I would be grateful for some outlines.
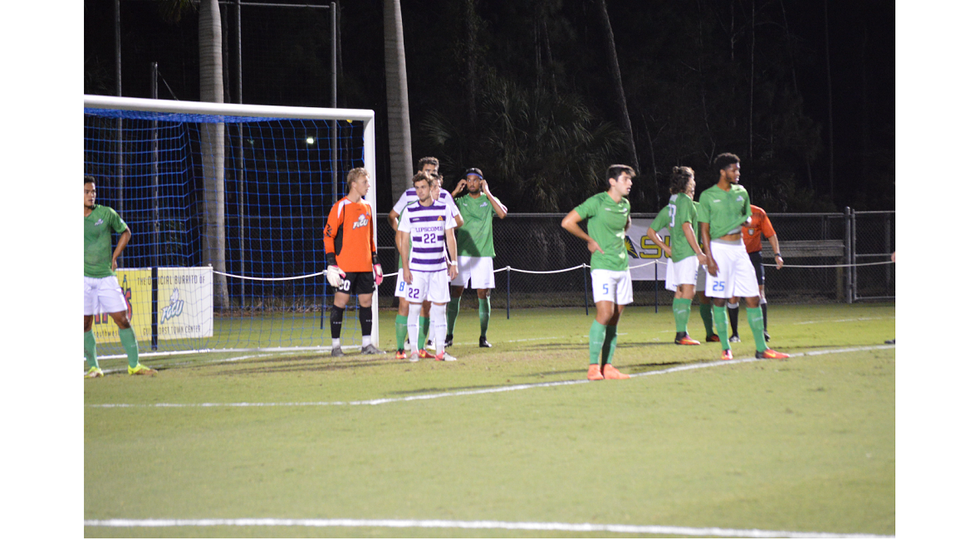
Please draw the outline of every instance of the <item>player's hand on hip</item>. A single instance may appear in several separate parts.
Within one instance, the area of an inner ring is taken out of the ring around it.
[[[591,254],[597,251],[603,255],[604,252],[599,245],[595,240],[590,238],[587,243],[588,248]]]

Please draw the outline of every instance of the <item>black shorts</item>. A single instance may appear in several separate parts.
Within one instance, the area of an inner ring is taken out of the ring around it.
[[[342,281],[340,286],[335,288],[335,292],[339,292],[354,295],[369,294],[375,292],[375,278],[373,272],[347,272]]]
[[[762,261],[761,251],[755,251],[757,252],[748,253],[751,262],[755,270],[758,284],[761,286],[765,284],[765,275],[763,266]]]

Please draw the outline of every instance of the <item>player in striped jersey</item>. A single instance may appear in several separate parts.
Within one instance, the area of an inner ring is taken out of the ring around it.
[[[404,359],[408,357],[404,350],[404,346],[408,330],[407,323],[408,319],[409,303],[406,298],[407,285],[404,281],[400,256],[398,262],[398,273],[396,279],[395,295],[399,302],[397,314],[395,318],[397,351],[395,359]],[[423,172],[437,177],[437,183],[432,194],[432,198],[444,203],[452,209],[457,227],[462,226],[463,221],[450,193],[441,188],[441,176],[439,176],[439,162],[436,157],[422,157],[418,162],[418,172]],[[388,214],[388,222],[397,233],[399,218],[409,204],[419,200],[414,186],[404,192]],[[429,332],[430,308],[430,303],[426,301],[422,305],[419,324],[419,340],[424,342]],[[422,347],[420,351],[420,357],[425,358],[434,357]]]
[[[371,341],[373,325],[372,308],[373,292],[383,279],[374,239],[373,215],[370,205],[363,200],[370,188],[369,175],[366,169],[357,167],[347,173],[348,195],[334,204],[330,211],[323,233],[328,269],[328,279],[334,288],[334,303],[331,314],[332,356],[343,356],[340,340],[344,311],[351,294],[358,294],[359,316],[362,332],[362,354],[383,354]]]
[[[420,171],[412,178],[418,200],[406,207],[399,222],[396,240],[402,261],[402,268],[406,290],[406,299],[409,304],[408,329],[411,350],[410,361],[419,361],[420,350],[424,350],[424,335],[417,332],[423,301],[431,302],[430,314],[437,361],[456,361],[454,357],[445,352],[445,340],[447,329],[446,306],[450,299],[449,281],[457,275],[457,250],[454,230],[456,223],[450,208],[446,203],[435,200],[432,195],[437,182],[437,178]],[[449,258],[448,267],[446,259],[447,246]]]

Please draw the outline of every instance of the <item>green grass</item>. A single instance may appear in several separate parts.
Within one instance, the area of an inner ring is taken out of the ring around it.
[[[589,317],[580,309],[549,309],[494,312],[490,334],[494,349],[476,348],[477,313],[464,310],[456,328],[456,363],[408,362],[355,355],[335,360],[322,353],[204,354],[145,360],[162,371],[155,379],[114,375],[85,382],[85,519],[378,519],[583,523],[877,534],[895,534],[895,350],[878,346],[895,335],[894,304],[774,306],[770,309],[771,346],[792,355],[828,349],[835,353],[797,355],[786,361],[757,361],[711,366],[720,356],[720,346],[675,347],[670,309],[626,308],[614,362],[632,380],[546,385],[502,392],[477,392],[529,384],[585,380]],[[609,536],[608,532],[359,527],[170,527],[160,528],[85,526],[87,536]],[[733,345],[736,360],[751,357],[754,349],[744,312],[739,326],[745,342]],[[393,312],[381,313],[382,348],[393,349]],[[695,339],[704,335],[696,313],[689,327]],[[135,468],[117,464],[120,454],[143,464]],[[124,368],[123,360],[109,360],[102,368]],[[647,375],[683,366],[705,367]],[[381,404],[364,404],[371,399],[391,399]],[[236,406],[232,403],[270,404],[266,406]]]

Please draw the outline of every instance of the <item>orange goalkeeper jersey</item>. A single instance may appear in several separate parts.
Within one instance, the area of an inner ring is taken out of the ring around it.
[[[748,253],[758,252],[762,250],[761,242],[763,237],[768,238],[774,236],[775,232],[765,211],[761,208],[750,204],[751,216],[748,224],[743,225],[742,232],[743,242]]]
[[[372,256],[376,251],[373,234],[373,218],[370,205],[363,201],[354,202],[345,196],[331,208],[324,230],[324,248],[326,253],[335,253],[338,266],[345,272],[373,272]]]

